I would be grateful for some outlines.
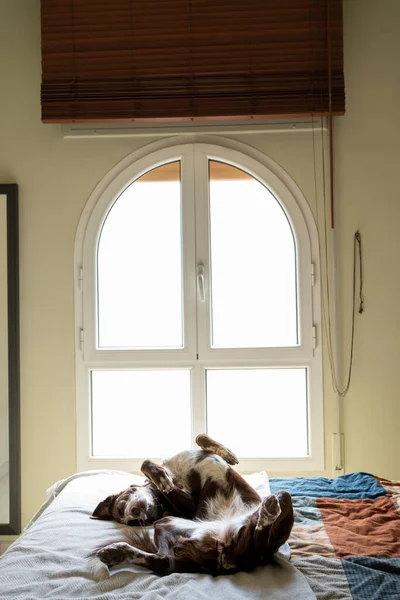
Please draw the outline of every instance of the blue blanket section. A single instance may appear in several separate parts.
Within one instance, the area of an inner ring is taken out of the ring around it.
[[[350,557],[341,561],[351,592],[353,600],[387,600],[391,599],[396,600],[400,599],[400,559],[394,558],[354,557]]]
[[[320,477],[280,478],[270,478],[271,493],[275,493],[280,490],[286,490],[293,496],[306,496],[324,498],[369,499],[374,499],[382,495],[386,495],[386,491],[383,487],[371,474],[362,472],[358,472],[344,475],[331,479]]]

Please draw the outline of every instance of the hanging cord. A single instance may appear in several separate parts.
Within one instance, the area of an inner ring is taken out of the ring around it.
[[[323,188],[322,195],[323,199],[324,243],[325,288],[326,300],[323,300],[323,320],[327,343],[329,362],[331,372],[332,384],[334,391],[339,397],[344,398],[349,391],[351,382],[354,350],[355,326],[356,299],[357,249],[358,247],[359,275],[359,301],[358,314],[364,313],[364,303],[363,286],[364,282],[363,267],[363,259],[361,233],[358,229],[354,235],[353,257],[352,316],[350,354],[347,380],[344,388],[340,390],[337,378],[333,348],[332,337],[331,310],[331,290],[329,281],[329,277],[328,254],[329,256],[327,221],[328,216],[327,205],[327,196],[325,188],[326,176],[324,142],[324,129],[322,115],[320,122],[321,129],[322,153],[322,170]],[[318,198],[316,164],[316,153],[314,120],[313,118],[312,136],[313,142],[314,189],[316,201],[316,208],[317,224],[320,220],[318,205]]]
[[[323,116],[325,111],[323,102],[322,81],[319,77],[319,94],[320,100],[319,115],[319,121],[321,133],[322,185],[323,213],[323,240],[325,276],[325,299],[323,293],[322,312],[323,320],[334,392],[341,398],[345,397],[349,390],[351,382],[354,350],[356,290],[356,261],[358,244],[359,268],[359,314],[364,313],[362,245],[360,232],[357,230],[354,236],[353,267],[353,297],[352,312],[351,345],[347,381],[343,390],[339,389],[339,384],[337,379],[333,349],[332,338],[331,307],[331,291],[329,279],[329,268],[328,259],[329,253],[327,223],[327,202],[326,179],[327,171],[325,163],[325,151],[324,120]],[[330,18],[330,0],[325,0],[327,29],[328,71],[328,97],[329,101],[328,112],[329,150],[330,215],[331,229],[334,229],[334,210],[333,187],[334,176],[333,169],[333,132],[332,109],[332,70]],[[317,176],[316,155],[314,103],[313,104],[312,127],[312,144],[315,206],[318,229],[320,223]],[[313,70],[311,94],[314,100],[314,94],[315,72]],[[314,43],[313,46],[313,65],[315,65],[316,56]],[[309,26],[312,30],[311,8],[309,14]]]
[[[362,246],[361,235],[358,229],[355,234],[355,240],[358,244],[359,256],[359,298],[360,302],[358,311],[360,315],[364,312],[364,308],[363,281],[363,273],[362,250]]]
[[[363,260],[361,235],[359,231],[357,230],[354,235],[353,254],[353,284],[352,293],[353,297],[352,306],[352,320],[351,335],[350,354],[347,381],[343,390],[340,390],[338,384],[333,359],[331,339],[328,339],[329,358],[333,385],[335,393],[340,397],[343,398],[347,395],[350,387],[352,375],[353,359],[354,348],[355,326],[356,300],[356,282],[357,246],[358,248],[359,276],[359,302],[358,313],[362,314],[364,310],[363,279]]]

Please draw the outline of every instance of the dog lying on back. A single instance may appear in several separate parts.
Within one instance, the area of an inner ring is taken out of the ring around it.
[[[131,526],[149,525],[166,515],[178,516],[189,519],[195,517],[200,504],[205,501],[210,492],[210,484],[224,486],[226,472],[230,478],[236,478],[238,485],[243,484],[247,486],[246,482],[232,469],[228,470],[227,466],[237,464],[238,460],[234,454],[221,444],[213,440],[206,433],[196,437],[196,442],[202,450],[194,451],[184,451],[165,461],[162,466],[148,460],[143,462],[141,469],[147,480],[143,485],[132,485],[118,494],[111,495],[99,503],[92,515],[92,519],[113,520]],[[207,480],[208,486],[203,485]]]
[[[291,496],[285,491],[261,499],[257,492],[230,466],[238,462],[236,456],[224,446],[203,434],[195,439],[201,449],[182,452],[159,465],[147,460],[142,464],[142,471],[149,480],[142,486],[132,486],[119,494],[110,496],[100,503],[93,512],[92,518],[111,519],[128,525],[154,523],[153,537],[148,529],[129,533],[126,542],[118,542],[107,545],[97,551],[96,558],[109,567],[124,563],[131,563],[144,566],[156,573],[163,575],[174,572],[197,572],[219,575],[252,570],[271,561],[273,555],[289,537],[294,522]]]

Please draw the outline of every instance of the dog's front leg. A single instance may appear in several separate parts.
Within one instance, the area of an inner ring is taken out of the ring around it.
[[[164,467],[150,460],[145,460],[141,466],[141,470],[144,475],[156,486],[159,491],[167,493],[173,489],[174,485],[170,475]]]
[[[142,463],[141,469],[142,473],[153,483],[162,494],[166,502],[171,508],[171,512],[177,516],[181,516],[185,518],[190,518],[194,516],[196,510],[196,506],[192,497],[189,493],[175,486],[167,470],[162,466],[157,464],[149,460],[147,460]]]
[[[147,552],[133,546],[125,542],[115,542],[117,543],[110,544],[100,549],[97,553],[97,557],[105,564],[109,567],[112,567],[123,563],[140,565],[160,574],[168,572],[170,566],[170,562],[168,557],[157,554]]]
[[[97,551],[97,557],[105,564],[109,567],[124,563],[145,564],[148,553],[138,549],[125,542],[117,542],[108,545]]]

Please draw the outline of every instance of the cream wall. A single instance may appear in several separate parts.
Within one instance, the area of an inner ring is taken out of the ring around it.
[[[386,476],[400,478],[400,387],[398,378],[400,362],[400,270],[399,266],[400,244],[400,197],[398,181],[400,162],[399,113],[400,101],[400,76],[399,68],[400,46],[400,2],[396,0],[345,0],[345,71],[347,90],[347,112],[345,118],[337,120],[335,158],[338,214],[337,223],[339,258],[340,309],[344,321],[342,331],[342,353],[347,358],[350,328],[351,270],[352,234],[359,227],[363,236],[365,265],[365,314],[357,321],[356,348],[352,389],[344,403],[344,424],[346,436],[346,471],[366,470]]]
[[[43,125],[40,121],[40,45],[39,2],[35,0],[3,0],[0,4],[0,182],[17,182],[20,187],[21,378],[23,520],[24,524],[44,499],[45,490],[52,482],[75,472],[75,406],[73,264],[74,239],[80,215],[90,194],[98,182],[117,162],[148,141],[138,139],[64,140],[58,125]],[[395,229],[400,219],[400,203],[396,202],[395,171],[399,164],[399,144],[394,125],[397,119],[395,86],[391,73],[397,69],[393,56],[400,51],[393,25],[400,20],[400,4],[395,0],[345,0],[345,37],[347,100],[348,113],[336,123],[337,234],[339,243],[339,302],[344,324],[340,329],[344,359],[348,354],[351,278],[352,236],[357,227],[361,229],[364,243],[366,312],[358,321],[353,385],[345,404],[343,425],[346,445],[346,471],[367,470],[388,477],[400,477],[400,450],[396,426],[400,419],[397,377],[400,287],[396,260],[400,245]],[[302,190],[315,211],[312,141],[309,134],[288,134],[284,136],[266,134],[241,137],[243,141],[263,151],[285,168]],[[326,476],[332,475],[331,436],[336,430],[336,407],[326,364],[325,379]]]

